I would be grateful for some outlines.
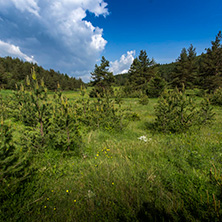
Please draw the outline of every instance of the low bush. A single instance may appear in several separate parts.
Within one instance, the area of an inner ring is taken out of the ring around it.
[[[158,131],[165,132],[179,133],[187,130],[193,126],[200,126],[212,120],[214,114],[211,107],[208,99],[206,99],[199,105],[193,101],[193,99],[185,94],[185,89],[183,88],[181,92],[176,88],[172,91],[165,91],[158,101],[158,103],[155,109],[156,119],[154,124],[154,128]]]
[[[94,88],[90,91],[89,96],[92,98],[104,97],[108,95],[106,94],[113,95],[114,93],[114,92],[112,88],[113,87],[109,87],[105,88],[94,86],[96,87],[92,87]]]
[[[162,79],[160,75],[156,74],[155,76],[151,78],[147,85],[146,94],[151,98],[155,98],[159,97],[164,90],[167,84],[167,83],[163,78]]]
[[[99,97],[91,101],[88,100],[90,99],[85,99],[79,100],[78,105],[79,103],[77,114],[78,117],[80,122],[86,127],[93,130],[97,129],[101,129],[111,131],[118,131],[122,130],[125,125],[126,124],[123,123],[124,111],[121,107],[120,103],[116,105],[114,100],[109,97],[109,95],[108,95],[103,98]]]
[[[213,94],[212,94],[210,99],[212,104],[222,106],[222,87],[219,87],[219,88],[215,90]]]
[[[0,201],[0,205],[3,205],[3,203],[8,197],[8,195],[13,195],[17,193],[22,188],[22,184],[30,177],[31,173],[30,165],[31,161],[31,149],[27,147],[19,147],[13,139],[13,130],[11,126],[7,123],[2,122],[0,126],[1,126],[0,135]]]
[[[149,99],[147,95],[143,94],[144,95],[141,95],[139,99],[139,103],[143,105],[148,105],[149,101]]]

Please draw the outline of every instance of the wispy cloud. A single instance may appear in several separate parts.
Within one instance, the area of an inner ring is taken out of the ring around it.
[[[36,61],[35,61],[33,56],[29,57],[29,56],[21,52],[20,48],[19,47],[12,44],[7,43],[0,40],[0,56],[2,57],[6,55],[13,57],[17,57],[26,61],[36,63]]]
[[[2,19],[0,25],[0,29],[5,31],[0,33],[0,40],[3,42],[9,42],[13,45],[17,46],[19,50],[26,54],[34,55],[39,64],[47,68],[53,68],[69,74],[73,73],[77,73],[85,75],[86,71],[93,69],[94,65],[108,42],[103,37],[103,29],[98,27],[94,27],[91,22],[85,20],[87,13],[87,11],[92,13],[96,16],[106,16],[109,14],[106,3],[102,0],[53,0],[55,1],[47,0],[42,1],[36,0],[0,0],[0,16]],[[7,51],[4,51],[4,56],[9,55]],[[3,45],[0,45],[0,51],[3,53],[2,49]]]

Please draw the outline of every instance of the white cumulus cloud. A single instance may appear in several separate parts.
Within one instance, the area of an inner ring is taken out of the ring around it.
[[[3,7],[9,7],[13,5],[19,10],[22,12],[27,11],[38,16],[39,7],[38,6],[36,1],[34,0],[6,0],[8,1],[4,0],[0,0],[0,5]]]
[[[134,59],[135,54],[135,50],[131,51],[128,51],[127,54],[123,54],[120,59],[113,62],[110,62],[110,71],[114,73],[115,74],[120,74],[127,73]]]
[[[108,42],[103,37],[103,29],[99,27],[95,27],[90,21],[86,21],[87,12],[93,13],[96,17],[101,15],[105,17],[109,14],[107,4],[102,0],[41,0],[0,0],[0,16],[3,20],[0,25],[0,29],[4,30],[4,32],[0,33],[0,39],[5,42],[9,42],[19,47],[23,51],[28,52],[28,54],[34,55],[39,64],[46,68],[52,68],[69,74],[74,73],[80,77],[81,72],[84,76],[87,71],[93,69],[94,65]]]
[[[29,56],[21,52],[19,47],[9,43],[4,42],[0,40],[0,56],[2,57],[6,55],[13,57],[17,57],[21,59],[26,60],[26,61],[35,63],[36,62],[33,57],[34,56],[29,57]]]

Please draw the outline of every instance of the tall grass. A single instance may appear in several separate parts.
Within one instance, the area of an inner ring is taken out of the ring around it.
[[[81,157],[76,157],[53,150],[36,155],[32,164],[37,171],[29,182],[24,185],[21,192],[13,194],[8,194],[8,199],[0,206],[0,220],[5,221],[221,221],[222,212],[220,207],[222,183],[221,179],[222,155],[222,108],[214,106],[215,118],[213,124],[200,129],[194,127],[185,133],[175,134],[168,134],[156,133],[147,127],[147,124],[155,120],[154,107],[158,100],[150,99],[148,105],[141,105],[138,99],[123,99],[123,107],[130,107],[131,111],[137,113],[140,118],[130,122],[122,132],[109,132],[99,129],[89,131],[83,135],[84,146]],[[68,92],[66,96],[74,100],[80,96],[76,93]],[[147,140],[139,140],[140,136],[145,136]],[[20,135],[15,133],[15,138]]]

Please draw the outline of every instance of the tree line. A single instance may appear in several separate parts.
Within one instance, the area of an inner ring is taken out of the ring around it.
[[[62,89],[65,90],[74,90],[81,87],[84,83],[81,79],[77,79],[74,77],[70,77],[66,74],[62,74],[53,70],[54,69],[46,70],[42,67],[32,63],[26,62],[23,61],[17,58],[7,57],[3,57],[5,58],[0,58],[0,88],[9,89],[15,89],[16,85],[24,84],[25,80],[27,76],[30,76],[31,70],[33,66],[38,74],[38,78],[43,78],[46,86],[49,90],[53,90],[57,89],[57,84],[59,83]]]
[[[135,58],[129,69],[128,73],[114,76],[112,72],[109,71],[109,62],[103,55],[100,65],[95,64],[95,68],[91,75],[92,80],[88,85],[94,86],[90,94],[91,97],[95,97],[99,94],[102,95],[107,92],[112,93],[112,86],[123,86],[124,93],[128,96],[138,96],[141,92],[146,94],[150,97],[158,97],[166,86],[169,88],[176,88],[181,89],[184,85],[186,89],[199,88],[211,92],[222,86],[222,56],[221,31],[219,31],[214,41],[211,42],[211,47],[206,49],[206,52],[201,54],[200,56],[197,56],[196,51],[192,43],[188,49],[183,48],[175,63],[165,64],[157,64],[154,59],[150,59],[147,54],[146,50],[141,50],[139,56]],[[36,64],[25,62],[17,58],[6,57],[4,58],[0,58],[0,88],[11,89],[15,89],[16,85],[19,85],[25,81],[26,76],[30,76],[30,71],[34,66],[39,79],[43,78],[46,86],[50,90],[56,90],[58,82],[63,90],[74,90],[86,84],[80,79],[56,72],[52,69],[46,70]]]
[[[111,91],[111,86],[114,85],[123,86],[123,90],[127,96],[131,94],[137,95],[136,91],[144,93],[151,97],[158,97],[165,87],[182,89],[183,85],[187,89],[199,88],[210,93],[222,86],[222,48],[221,39],[222,37],[220,30],[214,41],[211,42],[211,47],[206,49],[206,52],[198,56],[192,43],[188,49],[183,48],[175,63],[161,65],[156,63],[153,58],[149,58],[145,50],[141,50],[139,56],[135,58],[127,74],[113,76],[113,75],[109,70],[109,61],[102,57],[100,66],[96,65],[94,71],[91,73],[92,77],[91,85],[95,88],[91,95],[94,96],[98,93],[107,91]]]

